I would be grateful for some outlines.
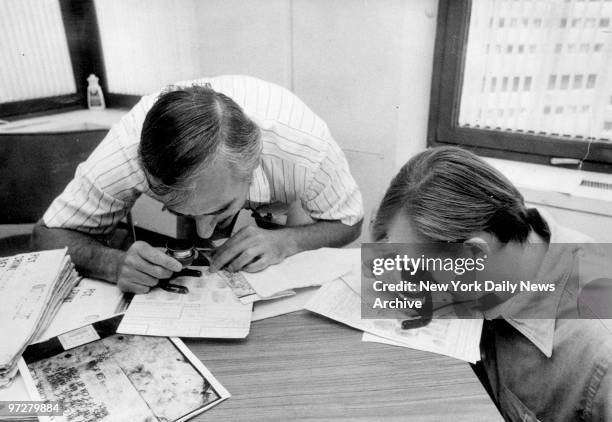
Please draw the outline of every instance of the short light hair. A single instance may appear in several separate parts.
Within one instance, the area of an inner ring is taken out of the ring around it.
[[[183,201],[193,192],[197,176],[214,162],[220,161],[230,166],[239,180],[249,180],[260,161],[261,149],[260,129],[231,98],[205,85],[194,85],[189,87],[178,87],[172,86],[163,91],[147,114],[143,125],[138,153],[140,162],[154,194],[166,197],[166,205],[174,205]]]
[[[503,175],[475,154],[457,147],[440,147],[427,150],[416,155],[406,163],[392,181],[380,205],[372,226],[372,236],[376,242],[388,237],[389,224],[401,211],[407,216],[422,240],[429,241],[459,242],[467,239],[477,232],[485,231],[495,235],[503,243],[514,241],[525,242],[532,228],[548,242],[550,238],[550,230],[536,209],[526,209],[523,197],[516,187]]]

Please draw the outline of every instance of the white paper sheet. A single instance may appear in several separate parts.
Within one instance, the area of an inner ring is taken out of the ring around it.
[[[0,389],[0,402],[30,401],[31,399],[23,379],[19,374],[12,380],[12,383],[8,386]],[[0,415],[0,420],[13,420],[32,419],[32,416],[27,416],[17,417],[13,415],[8,416],[4,416]]]
[[[253,310],[252,321],[256,321],[298,311],[304,309],[309,300],[314,296],[319,287],[315,286],[296,290],[293,296],[270,300],[256,302]]]
[[[240,302],[244,304],[251,304],[262,301],[275,300],[281,298],[291,297],[295,295],[295,290],[284,290],[273,295],[269,297],[263,298],[256,293],[251,295],[239,298]]]
[[[21,376],[17,375],[9,386],[5,388],[0,388],[0,401],[27,401],[31,400],[31,399],[23,380]]]
[[[127,305],[124,295],[116,285],[98,280],[84,278],[79,283],[64,300],[59,310],[47,329],[36,341],[39,342],[69,331],[122,312],[126,309]]]
[[[303,252],[287,258],[281,263],[269,267],[259,273],[242,273],[260,297],[267,298],[281,291],[306,287],[317,286],[337,278],[354,270],[355,266],[359,269],[360,257],[360,249],[348,249],[323,248],[316,250]]]
[[[401,320],[389,319],[361,319],[361,298],[341,279],[337,279],[322,286],[306,306],[306,309],[343,323],[350,326],[392,341],[396,344],[406,347],[432,352],[445,355],[470,362],[477,362],[480,358],[479,346],[483,319],[434,319],[425,327],[406,330],[401,329]]]
[[[188,287],[190,293],[186,294],[171,293],[155,287],[149,294],[134,296],[118,329],[118,333],[162,336],[216,338],[244,338],[249,334],[252,310],[253,304],[244,305],[240,302],[224,280],[217,274],[210,274],[205,267],[201,267],[203,277],[182,277],[172,280],[172,284],[180,284]]]

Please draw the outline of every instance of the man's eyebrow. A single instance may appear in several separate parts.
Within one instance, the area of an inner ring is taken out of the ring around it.
[[[223,212],[230,207],[233,202],[234,201],[230,201],[218,210],[212,212],[199,214],[198,216],[207,216],[212,215],[219,214]],[[162,211],[167,211],[174,215],[184,217],[188,217],[192,218],[197,216],[193,215],[185,214],[180,213],[173,210],[164,205],[162,208]]]
[[[223,212],[229,208],[232,205],[233,201],[231,200],[223,206],[217,210],[213,212],[206,213],[200,214],[203,215],[212,215],[219,214]]]
[[[161,210],[164,211],[166,211],[174,215],[179,216],[187,216],[183,214],[175,211],[169,208],[168,206],[164,205],[163,205]]]

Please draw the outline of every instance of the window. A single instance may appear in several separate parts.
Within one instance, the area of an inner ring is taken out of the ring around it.
[[[556,0],[519,0],[511,2],[503,0],[440,0],[428,140],[429,145],[456,144],[472,149],[483,155],[549,164],[552,158],[573,158],[585,170],[612,171],[612,135],[605,122],[610,120],[610,107],[612,103],[612,75],[608,70],[612,65],[612,33],[607,33],[612,17],[612,1],[584,2],[579,8],[575,0],[567,3]],[[501,56],[485,52],[485,44],[502,41],[509,44],[528,40],[529,56],[521,55],[519,47]],[[487,25],[491,21],[520,22],[528,18],[530,22],[541,21],[541,28],[506,25]]]
[[[560,89],[564,90],[568,89],[569,83],[570,75],[562,75]]]
[[[108,107],[131,107],[142,96],[172,82],[197,78],[210,73],[207,69],[219,69],[216,63],[224,63],[225,68],[231,68],[230,55],[220,57],[202,53],[211,49],[209,32],[218,30],[218,19],[201,0],[182,0],[179,7],[172,1],[155,1],[155,7],[145,8],[146,0],[127,1],[121,0],[0,0],[0,55],[3,59],[0,65],[0,119],[32,112],[43,112],[63,108],[85,108],[86,102],[87,76],[91,73],[98,75]],[[252,37],[239,40],[246,43],[244,50],[254,55],[269,54],[271,61],[278,58],[268,44],[260,39],[250,44]],[[24,56],[14,53],[15,40],[26,40]],[[245,18],[261,8],[248,6],[244,14]],[[164,32],[160,28],[173,29]]]
[[[4,60],[0,68],[0,118],[64,109],[84,108],[86,104],[87,77],[91,72],[99,76],[102,89],[106,89],[93,0],[30,0],[28,1],[0,1],[0,54]],[[113,102],[107,98],[107,105],[112,106]]]
[[[58,0],[34,0],[36,1],[6,2],[0,3],[0,56],[4,57],[0,70],[0,116],[3,117],[31,111],[38,111],[38,104],[46,103],[48,104],[75,103],[77,90],[73,76],[68,43],[63,27],[60,6]]]
[[[581,89],[582,87],[582,82],[583,76],[581,75],[574,75],[573,89]]]
[[[10,65],[3,65],[0,70],[0,102],[5,103],[56,96],[74,94],[76,90],[65,32],[64,33],[61,13],[58,1],[24,1],[11,4],[3,3],[0,7],[2,15],[14,17],[18,20],[17,24],[3,23],[0,46],[0,56],[10,59]]]

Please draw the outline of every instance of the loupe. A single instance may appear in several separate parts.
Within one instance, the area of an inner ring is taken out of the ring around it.
[[[189,240],[185,239],[174,239],[166,242],[166,254],[172,257],[181,263],[184,268],[191,265],[198,255],[198,253],[195,247],[194,243]]]
[[[190,277],[199,277],[202,275],[201,271],[187,268],[189,266],[198,258],[198,252],[193,242],[186,239],[172,239],[167,242],[166,247],[166,254],[180,262],[183,268],[179,272],[175,272],[169,279],[160,279],[158,286],[165,291],[182,294],[185,294],[189,292],[188,288],[181,285],[170,283],[171,280],[177,277],[185,276]]]

